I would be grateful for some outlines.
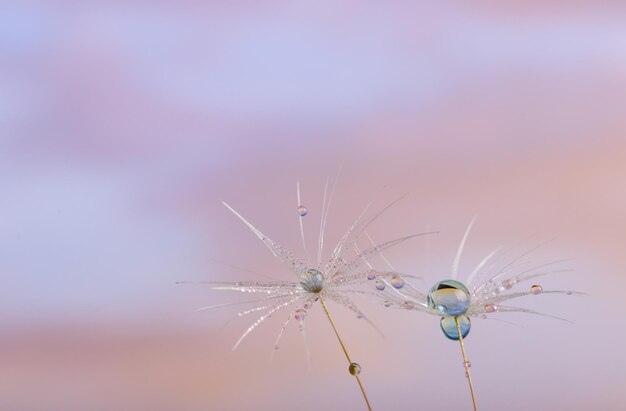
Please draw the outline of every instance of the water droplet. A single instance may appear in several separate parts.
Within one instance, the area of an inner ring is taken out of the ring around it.
[[[376,289],[380,291],[384,290],[386,286],[386,285],[383,281],[379,280],[376,280],[375,285]]]
[[[297,208],[298,215],[302,217],[307,216],[308,210],[305,206],[301,205]]]
[[[403,307],[410,310],[414,308],[415,306],[413,302],[408,300],[403,302]]]
[[[386,307],[390,307],[392,305],[389,301],[385,300],[384,302],[384,306]]]
[[[456,318],[452,316],[448,316],[442,318],[440,322],[441,329],[446,337],[452,340],[459,340],[459,336],[455,319]],[[470,317],[463,315],[456,317],[458,318],[461,331],[462,338],[465,338],[469,333],[471,326],[471,322]]]
[[[404,287],[405,283],[405,281],[399,276],[392,276],[391,281],[390,281],[393,287],[397,289]]]
[[[363,319],[364,317],[363,313],[359,311],[357,314],[357,319]]]
[[[566,295],[572,295],[572,291],[566,291]]]
[[[361,372],[361,366],[357,363],[351,363],[349,367],[349,373],[354,376],[359,375]]]
[[[501,287],[504,289],[508,289],[507,290],[512,288],[514,284],[514,283],[512,280],[508,279],[509,280],[505,280],[501,283]]]
[[[305,291],[313,293],[319,293],[323,289],[324,283],[324,277],[322,273],[318,270],[314,269],[309,269],[300,276],[300,284]]]
[[[306,300],[303,304],[303,308],[306,309],[312,308],[311,307],[313,303],[313,301],[311,300]]]
[[[491,304],[486,304],[484,307],[485,312],[490,313],[491,313],[495,312],[497,307],[495,305]]]
[[[532,285],[530,289],[530,292],[535,295],[540,294],[543,290],[542,286],[540,285],[534,284],[536,285]]]
[[[366,278],[369,280],[373,280],[377,278],[377,274],[375,270],[368,270],[367,273]]]
[[[334,283],[339,284],[344,282],[345,278],[343,273],[339,271],[340,272],[336,272],[331,278],[331,281]]]
[[[436,283],[430,290],[427,297],[429,307],[449,316],[454,316],[464,314],[468,309],[470,305],[470,295],[468,289],[460,282],[453,280],[446,280]]]
[[[303,308],[298,308],[294,313],[294,318],[299,321],[303,321],[305,318],[307,314],[307,311]]]

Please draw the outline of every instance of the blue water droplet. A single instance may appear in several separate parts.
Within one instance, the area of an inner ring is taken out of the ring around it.
[[[461,331],[462,338],[465,338],[469,333],[471,326],[471,321],[469,317],[464,315],[461,315],[457,317],[449,316],[441,318],[440,325],[443,332],[446,337],[452,340],[459,340],[459,336],[456,322],[455,318],[458,318]]]
[[[436,283],[430,290],[427,297],[429,307],[449,316],[461,315],[466,313],[470,305],[470,295],[468,289],[460,282],[453,280],[447,280]]]
[[[369,280],[373,280],[377,278],[377,272],[374,270],[368,270],[366,277]]]
[[[390,281],[393,287],[397,289],[401,289],[405,285],[405,281],[399,276],[392,276],[392,277]]]
[[[307,311],[301,307],[294,312],[294,318],[299,321],[303,321],[305,318],[307,314]]]

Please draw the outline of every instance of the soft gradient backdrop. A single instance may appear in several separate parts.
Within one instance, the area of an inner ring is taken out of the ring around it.
[[[519,304],[573,320],[573,324],[521,314],[501,315],[521,328],[495,321],[477,321],[466,343],[481,410],[616,410],[625,408],[626,220],[626,9],[622,2],[574,1],[467,2],[436,6],[414,2],[207,2],[189,1],[34,1],[4,2],[0,7],[0,271],[3,292],[0,301],[0,410],[13,411],[364,410],[364,406],[330,328],[318,306],[311,312],[308,331],[313,363],[309,368],[297,327],[289,328],[271,366],[268,360],[283,317],[268,320],[232,354],[232,345],[253,319],[236,319],[236,309],[196,313],[195,308],[243,298],[203,287],[174,285],[177,280],[246,280],[260,278],[221,262],[290,280],[290,274],[219,201],[226,200],[274,239],[300,252],[294,185],[301,181],[309,239],[313,242],[325,180],[343,167],[329,219],[328,242],[335,241],[365,203],[377,195],[381,205],[408,191],[411,195],[375,224],[371,234],[381,240],[432,229],[442,233],[402,245],[387,255],[400,270],[423,277],[415,285],[425,289],[447,275],[458,243],[471,216],[480,216],[461,265],[461,280],[494,246],[515,244],[534,235],[525,247],[556,235],[557,239],[538,254],[544,260],[574,257],[575,272],[544,279],[544,287],[583,290],[589,297],[539,296]],[[385,333],[386,339],[338,306],[330,306],[354,356],[363,366],[363,380],[376,410],[463,410],[471,407],[458,347],[440,334],[437,319],[412,312],[390,311],[363,301],[363,308]]]

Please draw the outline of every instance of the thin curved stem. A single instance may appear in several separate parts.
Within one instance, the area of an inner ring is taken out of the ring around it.
[[[352,364],[355,364],[351,359],[345,346],[340,336],[332,318],[328,310],[323,298],[320,294],[320,301],[326,315],[332,327],[339,342],[347,360],[350,365],[350,369],[352,368]],[[357,371],[357,372],[353,374],[350,372],[356,379],[366,404],[369,411],[373,411],[372,410],[371,406]]]
[[[459,317],[455,315],[455,321],[456,325],[463,358],[463,362],[465,369],[469,385],[474,411],[478,411],[477,407],[473,385],[469,368],[471,364],[467,358],[460,326]]]

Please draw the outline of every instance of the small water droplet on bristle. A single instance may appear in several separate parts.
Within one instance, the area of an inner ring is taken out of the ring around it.
[[[343,283],[344,281],[344,274],[341,272],[337,272],[331,277],[331,281],[335,283]]]
[[[366,277],[368,280],[372,280],[376,279],[377,275],[376,271],[374,270],[368,270],[367,273]]]
[[[385,300],[384,302],[384,306],[386,307],[390,307],[392,305],[389,301]]]
[[[386,286],[386,285],[383,281],[379,280],[376,280],[375,285],[376,289],[380,291],[384,290]]]
[[[496,311],[496,306],[492,304],[486,304],[484,307],[485,312],[490,313],[492,313]]]
[[[536,285],[532,285],[530,289],[530,292],[535,295],[540,294],[543,290],[542,286],[540,285],[534,284]]]
[[[308,210],[305,206],[301,205],[297,208],[297,211],[300,217],[303,217],[307,215],[308,211]]]
[[[572,295],[572,291],[566,291],[566,295]]]
[[[507,289],[507,290],[512,288],[513,284],[514,284],[512,280],[506,280],[502,282],[501,285],[503,289]]]
[[[413,302],[408,300],[403,302],[403,306],[405,309],[409,309],[409,310],[414,308],[415,306]]]
[[[299,321],[303,321],[305,318],[307,314],[307,311],[303,308],[298,308],[294,313],[294,318]]]
[[[405,285],[405,281],[399,276],[392,276],[391,281],[390,281],[393,287],[397,289],[401,289]]]
[[[306,309],[312,308],[311,307],[313,303],[313,301],[311,300],[306,300],[303,304],[303,308]]]
[[[359,375],[361,372],[361,366],[357,363],[351,363],[349,367],[349,373],[354,376]]]

